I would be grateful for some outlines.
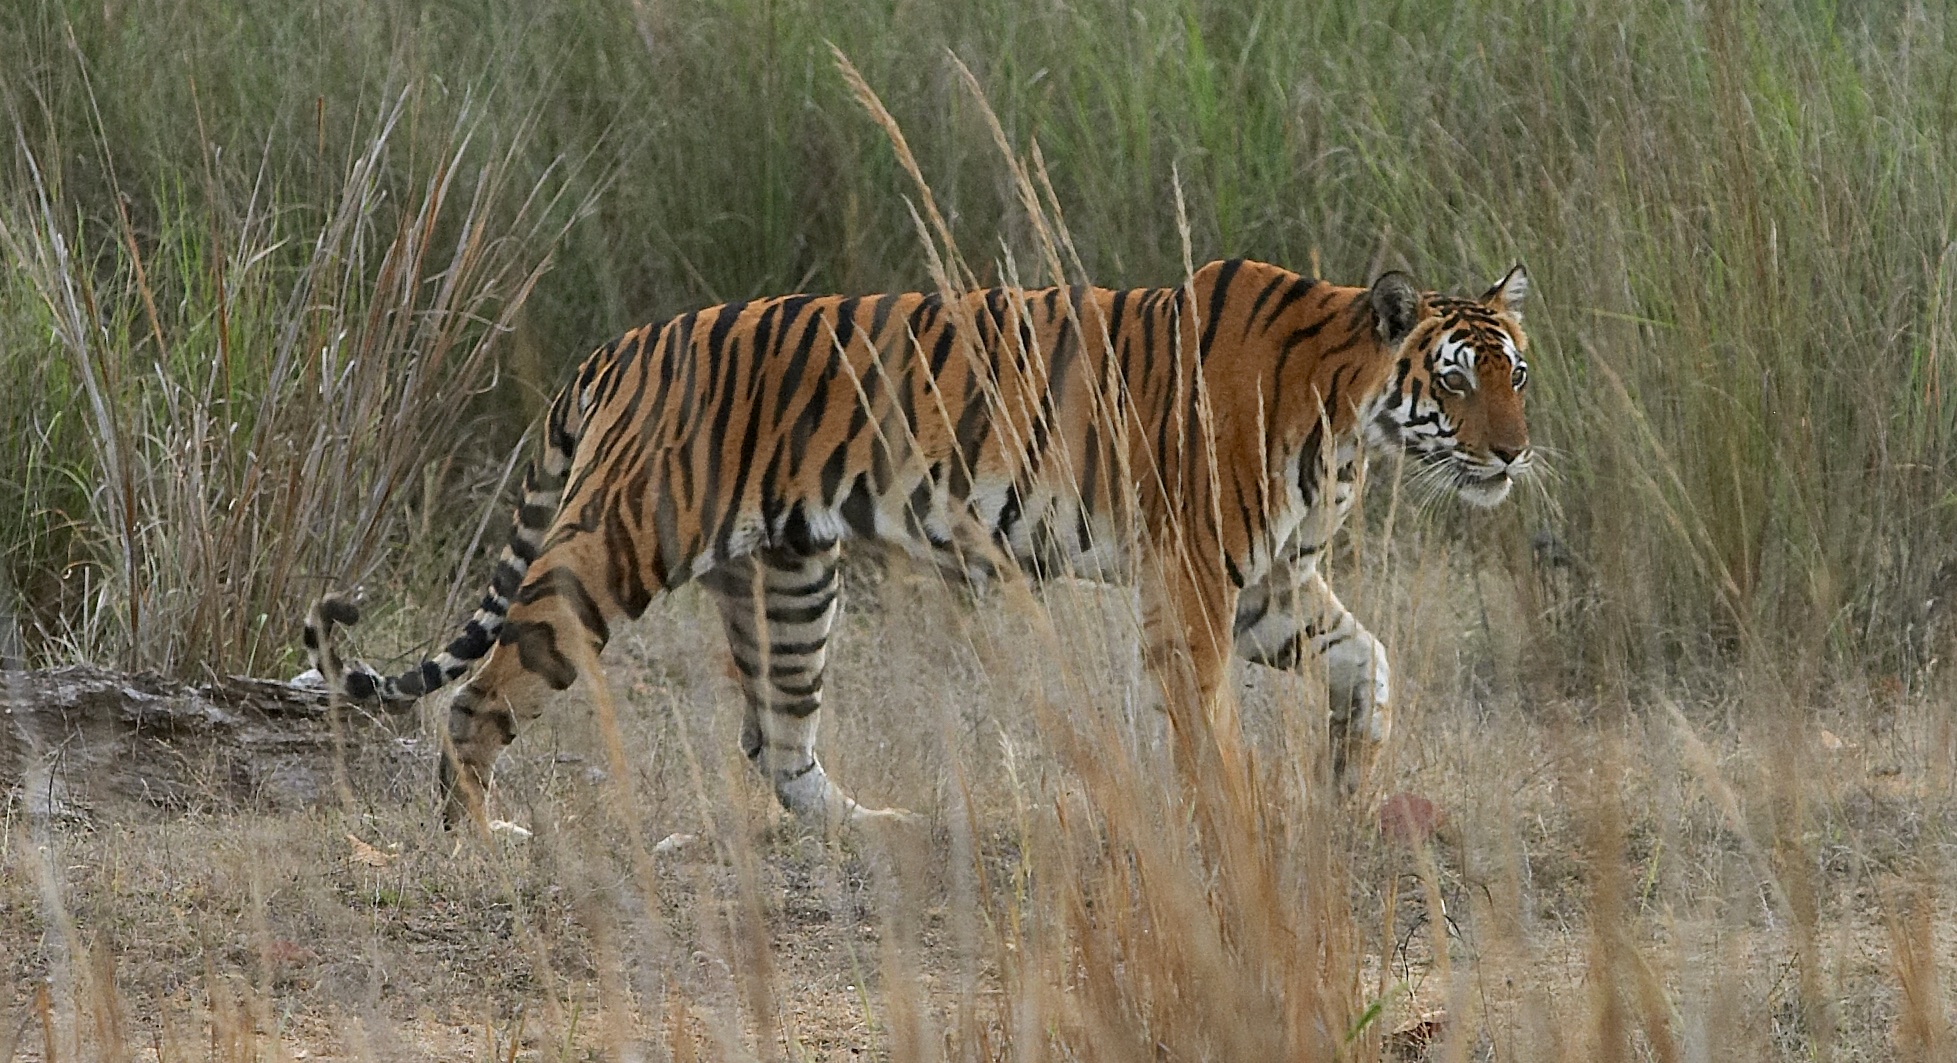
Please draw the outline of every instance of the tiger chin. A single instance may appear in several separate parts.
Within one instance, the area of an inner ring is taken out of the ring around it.
[[[827,775],[816,753],[831,634],[842,605],[838,561],[848,543],[880,543],[974,576],[1065,573],[1138,585],[1144,612],[1144,658],[1177,725],[1208,720],[1231,658],[1326,675],[1334,772],[1350,785],[1348,746],[1377,744],[1391,728],[1388,654],[1329,588],[1317,563],[1351,508],[1369,452],[1407,450],[1472,504],[1495,505],[1530,465],[1522,395],[1528,379],[1520,307],[1528,282],[1519,266],[1477,298],[1424,291],[1395,271],[1364,287],[1338,285],[1264,263],[1229,259],[1162,288],[1052,288],[841,296],[795,295],[723,304],[632,330],[591,354],[552,401],[510,536],[477,609],[441,653],[393,677],[337,655],[332,631],[358,613],[332,596],[310,610],[304,638],[313,663],[339,696],[370,703],[407,703],[455,682],[439,773],[445,825],[484,820],[484,801],[498,754],[597,658],[617,626],[641,615],[657,595],[698,580],[716,601],[745,703],[740,749],[791,812],[825,823],[900,815],[860,804]]]

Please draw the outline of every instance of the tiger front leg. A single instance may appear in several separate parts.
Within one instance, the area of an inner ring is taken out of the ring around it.
[[[1347,793],[1356,789],[1361,772],[1353,769],[1354,753],[1363,764],[1390,735],[1392,721],[1390,669],[1384,645],[1347,613],[1344,618],[1351,630],[1325,652],[1329,707],[1329,734],[1334,777]]]
[[[1236,592],[1219,572],[1203,572],[1173,563],[1145,573],[1142,588],[1145,663],[1155,679],[1168,722],[1176,770],[1185,789],[1214,814],[1250,792],[1235,699],[1223,689],[1230,653],[1228,620],[1235,608]]]
[[[1296,672],[1315,658],[1324,662],[1328,696],[1330,752],[1334,778],[1346,793],[1356,789],[1360,773],[1353,761],[1364,761],[1389,737],[1392,725],[1390,668],[1383,644],[1352,616],[1314,568],[1303,572],[1280,564],[1265,581],[1246,590],[1240,599],[1236,619],[1235,647],[1239,655],[1253,662]]]

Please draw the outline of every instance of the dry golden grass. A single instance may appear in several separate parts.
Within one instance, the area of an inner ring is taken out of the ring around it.
[[[748,1059],[1643,1059],[1945,1059],[1952,927],[1937,905],[1949,885],[1951,703],[1920,694],[1837,689],[1798,727],[1736,723],[1755,688],[1745,676],[1703,676],[1690,704],[1608,705],[1557,695],[1530,678],[1525,588],[1436,533],[1381,577],[1343,579],[1406,664],[1398,730],[1355,804],[1327,799],[1320,697],[1310,680],[1241,665],[1235,676],[1259,778],[1254,851],[1222,853],[1196,839],[1159,746],[1160,719],[1124,706],[1136,691],[1130,594],[1082,584],[1046,588],[1040,610],[989,599],[972,608],[929,576],[854,570],[822,746],[833,773],[867,800],[913,807],[927,824],[913,833],[816,838],[785,818],[736,752],[737,705],[710,602],[682,590],[615,641],[606,668],[627,775],[615,776],[591,699],[573,694],[513,746],[499,778],[498,813],[536,832],[530,840],[444,836],[434,825],[429,724],[403,724],[413,755],[379,746],[350,765],[351,799],[280,811],[222,802],[200,813],[7,822],[0,953],[12,992],[1,1002],[16,1059]],[[1428,799],[1444,817],[1431,841],[1411,846],[1379,829],[1382,798]],[[674,853],[654,851],[673,832],[703,839]]]

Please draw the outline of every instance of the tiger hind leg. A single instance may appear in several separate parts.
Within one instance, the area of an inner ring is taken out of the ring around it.
[[[603,544],[595,537],[581,535],[555,547],[537,560],[513,598],[496,643],[480,670],[456,692],[449,705],[448,732],[438,767],[445,830],[471,819],[485,823],[484,805],[495,761],[521,727],[539,716],[552,693],[568,689],[587,666],[595,665],[615,622],[641,615],[651,595],[620,603],[607,588],[621,584],[608,578],[584,579],[579,573],[607,574],[614,560],[602,554]]]
[[[827,776],[814,750],[821,714],[828,638],[840,609],[839,548],[832,546],[815,554],[771,549],[723,563],[702,579],[718,602],[746,708],[740,742],[745,757],[769,780],[780,803],[800,818],[825,824],[908,817],[902,809],[873,809],[859,804]]]

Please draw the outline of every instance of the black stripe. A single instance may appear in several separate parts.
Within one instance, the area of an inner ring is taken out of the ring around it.
[[[768,463],[757,486],[759,492],[764,535],[771,540],[781,532],[784,513],[787,505],[780,476],[782,464],[786,456],[786,440],[778,437]]]
[[[750,402],[747,407],[747,424],[738,449],[733,459],[738,464],[733,488],[728,492],[726,508],[718,529],[717,553],[721,556],[726,556],[738,516],[745,501],[747,485],[753,473],[762,421],[755,403]],[[702,511],[710,502],[711,494],[708,499],[702,501]]]
[[[1238,610],[1233,626],[1233,635],[1241,637],[1259,625],[1269,613],[1271,602],[1271,595],[1267,590],[1262,593],[1247,593],[1240,597]]]
[[[1029,477],[1037,476],[1045,450],[1050,440],[1055,414],[1064,399],[1069,370],[1082,350],[1077,322],[1080,313],[1079,298],[1084,289],[1075,287],[1068,289],[1070,312],[1059,319],[1053,349],[1049,355],[1048,374],[1041,398],[1038,419],[1035,423],[1031,451],[1025,475]]]
[[[691,426],[697,397],[698,370],[700,361],[693,350],[693,331],[698,321],[699,310],[676,318],[665,340],[668,360],[678,359],[677,365],[682,374],[679,379],[679,393],[674,413],[674,422],[680,426]]]
[[[770,602],[764,610],[765,617],[772,624],[796,625],[812,623],[824,617],[835,603],[836,595],[831,593],[813,602],[795,606],[777,606]]]
[[[1299,300],[1316,288],[1320,282],[1316,279],[1300,278],[1294,277],[1292,285],[1273,306],[1266,319],[1266,326],[1276,321],[1282,314]]]
[[[1319,460],[1321,423],[1315,422],[1302,446],[1299,461],[1298,485],[1302,499],[1308,507],[1316,503],[1319,493]]]
[[[1279,345],[1274,376],[1281,380],[1284,367],[1293,352],[1301,345],[1315,337],[1337,314],[1328,313],[1312,323],[1294,330],[1286,335]]]
[[[1109,354],[1107,348],[1113,347],[1121,332],[1121,328],[1129,299],[1137,294],[1135,290],[1125,290],[1113,293],[1111,312],[1103,322],[1106,332],[1105,336],[1096,338],[1102,341],[1102,347],[1093,352],[1095,356],[1100,357]]]
[[[690,558],[686,557],[679,536],[679,515],[669,482],[657,489],[651,516],[656,549],[654,578],[657,584],[669,589],[686,579],[690,569]]]
[[[879,340],[898,297],[889,293],[872,297],[872,320],[867,335],[868,340],[873,347],[878,346]]]
[[[1006,496],[995,524],[995,534],[1002,540],[1009,540],[1012,529],[1023,516],[1022,502],[1018,485],[1014,484],[1007,486]]]
[[[822,707],[819,696],[795,700],[787,703],[773,702],[769,706],[772,711],[796,719],[802,719],[814,714]],[[812,759],[809,765],[787,776],[788,779],[799,778],[816,768],[819,764]]]
[[[710,367],[708,393],[717,400],[707,440],[714,453],[707,457],[702,509],[720,499],[720,483],[726,463],[723,453],[728,435],[728,426],[740,393],[737,383],[741,365],[738,353],[741,336],[729,337],[734,316],[745,303],[725,305],[710,332],[706,354]],[[718,368],[724,362],[732,362],[724,379],[719,377]],[[751,407],[748,413],[750,431],[756,418]],[[753,375],[758,377],[761,373],[756,365]]]
[[[850,491],[838,508],[843,519],[858,536],[866,540],[877,539],[875,520],[875,502],[864,474],[859,473],[853,481]]]
[[[714,322],[709,332],[706,352],[709,372],[707,387],[710,393],[721,385],[721,369],[726,368],[730,382],[735,371],[740,368],[738,364],[725,358],[725,343],[733,326],[746,306],[746,302],[730,302],[717,307]]]
[[[781,539],[787,548],[799,554],[806,555],[825,551],[835,544],[833,540],[817,541],[806,512],[804,502],[798,499],[790,509],[785,519]]]
[[[802,332],[776,384],[777,396],[772,421],[778,424],[784,420],[787,407],[797,392],[819,330],[818,325],[822,315],[818,311],[804,322]],[[789,333],[798,318],[813,300],[808,296],[797,296],[783,302],[785,314],[781,321],[776,350],[770,353],[770,362],[778,356],[780,347],[785,344]]]
[[[525,669],[541,677],[555,690],[567,689],[576,680],[576,668],[557,648],[555,630],[549,624],[512,622],[504,627],[499,637],[499,642],[506,645],[513,644],[517,647],[520,662]]]
[[[488,653],[493,643],[491,633],[476,618],[471,618],[464,626],[463,631],[445,647],[445,652],[450,656],[459,660],[470,661],[479,659]]]
[[[891,442],[891,426],[887,408],[878,414],[878,430],[872,434],[868,441],[871,463],[870,472],[873,490],[880,496],[888,490],[892,477],[893,456]],[[865,397],[871,396],[872,390],[866,385],[873,380],[882,380],[887,376],[880,360],[873,360],[865,367]],[[882,390],[891,391],[887,384]]]
[[[650,418],[662,418],[665,413],[665,407],[677,369],[673,354],[674,348],[667,341],[671,331],[671,321],[661,327],[650,341],[657,353],[656,361],[659,374],[659,386],[648,406],[646,416]],[[641,373],[642,380],[650,374]]]
[[[787,479],[798,482],[804,457],[809,453],[808,442],[819,422],[827,413],[827,398],[831,380],[837,371],[838,360],[831,359],[818,379],[806,404],[797,416],[789,437],[789,467]]]
[[[954,430],[954,438],[958,448],[958,463],[952,467],[948,488],[949,496],[962,502],[969,497],[976,476],[980,450],[990,434],[992,425],[989,413],[990,399],[985,393],[974,388],[966,397],[966,406],[961,412]]]
[[[1085,433],[1084,473],[1079,484],[1080,502],[1084,520],[1087,512],[1093,509],[1097,501],[1098,485],[1100,473],[1100,443],[1097,419],[1090,418]]]
[[[853,404],[849,424],[841,445],[847,447],[868,423],[868,400],[874,392],[874,377],[867,372],[857,373],[847,355],[857,330],[854,314],[861,300],[851,297],[839,304],[833,329],[831,371],[848,370],[863,390],[863,395]]]
[[[701,585],[710,591],[724,597],[739,599],[749,599],[757,594],[752,564],[745,559],[735,562],[721,563],[708,570],[700,579]]]
[[[767,586],[767,593],[772,597],[781,597],[796,598],[805,597],[833,588],[835,583],[836,569],[829,566],[811,581],[793,587]],[[792,571],[770,566],[767,571],[767,575],[796,574]]]
[[[908,534],[914,538],[922,533],[923,522],[930,512],[934,484],[928,479],[922,479],[914,487],[906,504],[905,513]]]
[[[941,378],[943,370],[956,339],[955,319],[947,317],[940,324],[940,331],[930,355],[930,372],[934,381]]]
[[[574,572],[567,568],[554,568],[538,579],[525,585],[518,593],[516,600],[519,604],[530,604],[554,597],[562,597],[580,624],[595,636],[601,644],[609,640],[609,628],[597,604],[584,584]],[[507,625],[504,634],[504,642],[509,640]]]
[[[1232,281],[1243,265],[1243,259],[1229,259],[1222,264],[1210,296],[1210,305],[1198,348],[1198,361],[1206,360],[1211,350]]]
[[[601,381],[591,393],[591,401],[588,405],[580,399],[576,401],[578,405],[595,407],[609,401],[619,386],[622,378],[620,373],[616,371],[616,356],[632,338],[630,332],[595,352],[586,362],[574,383],[574,392],[581,397],[589,389],[594,381]]]
[[[1264,532],[1264,514],[1260,511],[1254,515],[1246,500],[1242,476],[1231,473],[1231,482],[1240,519],[1250,542],[1257,542]]]
[[[1284,282],[1286,274],[1282,272],[1277,272],[1256,297],[1247,315],[1243,332],[1243,337],[1248,338],[1259,312],[1276,288]]]
[[[819,694],[823,688],[823,676],[819,673],[808,682],[800,684],[793,684],[783,681],[801,676],[800,671],[790,671],[771,668],[770,673],[771,684],[776,692],[793,699],[809,698]]]
[[[604,523],[610,592],[614,600],[619,603],[628,617],[637,618],[650,605],[651,593],[644,581],[636,538],[619,515],[613,511]]]
[[[836,446],[831,452],[820,472],[818,489],[820,503],[825,509],[836,505],[843,475],[848,460],[845,446]]]
[[[508,543],[507,548],[511,554],[527,566],[536,560],[539,550],[538,546],[522,536],[513,534]]]
[[[1174,346],[1179,342],[1180,328],[1181,293],[1177,291],[1175,300],[1167,302],[1173,313],[1165,315],[1168,319],[1165,323],[1167,334],[1161,342],[1173,379],[1165,379],[1160,403],[1157,409],[1157,433],[1154,456],[1160,465],[1167,466],[1171,455],[1168,434],[1175,417],[1176,394],[1174,384],[1183,383],[1185,366]],[[1176,493],[1180,494],[1190,461],[1176,461],[1176,484],[1167,486]],[[1186,388],[1192,405],[1197,390],[1191,381]],[[1183,427],[1186,441],[1192,426],[1186,422]],[[1144,370],[1145,377],[1152,372],[1146,363]],[[1155,344],[1150,344],[1151,360]]]

